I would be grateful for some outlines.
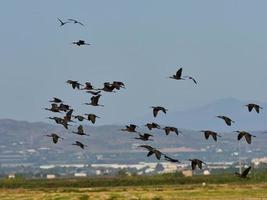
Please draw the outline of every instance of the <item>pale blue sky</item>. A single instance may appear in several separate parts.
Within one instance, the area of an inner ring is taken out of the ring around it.
[[[60,97],[73,106],[80,113],[93,112],[103,117],[98,124],[114,123],[135,119],[149,112],[150,105],[162,105],[172,110],[181,110],[205,104],[217,99],[228,97],[232,97],[244,100],[253,99],[260,101],[266,101],[267,95],[265,88],[267,84],[267,22],[267,1],[226,0],[222,1],[210,0],[161,1],[157,0],[115,0],[111,1],[97,0],[56,1],[52,0],[41,1],[31,0],[10,0],[0,2],[0,15],[1,21],[0,36],[0,70],[0,87],[1,93],[0,118],[22,119],[32,121],[46,121],[45,117],[51,114],[40,109],[48,104],[48,100],[54,96]],[[127,90],[120,91],[116,94],[104,94],[101,103],[105,104],[105,108],[94,108],[80,105],[88,100],[90,96],[78,91],[74,91],[64,83],[68,79],[78,80],[82,82],[89,81],[99,87],[106,81],[120,80],[126,83]],[[184,69],[184,74],[193,75],[200,84],[196,86],[190,81],[178,82],[165,78],[175,73],[181,65]],[[70,24],[60,28],[56,17],[64,19],[74,18],[83,22],[87,27]],[[83,39],[93,45],[80,48],[73,46],[70,42]]]

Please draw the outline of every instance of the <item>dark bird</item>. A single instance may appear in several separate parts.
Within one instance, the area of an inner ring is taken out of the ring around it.
[[[218,133],[213,131],[207,130],[203,130],[200,132],[203,132],[206,139],[208,139],[211,135],[215,142],[216,140],[217,142],[217,137],[221,137]]]
[[[85,85],[86,86],[82,89],[85,90],[94,90],[94,88],[90,82],[86,82]]]
[[[124,126],[127,127],[125,129],[121,129],[121,131],[132,132],[137,132],[135,129],[139,126],[132,124]]]
[[[49,102],[56,103],[60,103],[64,102],[60,99],[55,97],[52,98],[54,99]]]
[[[97,95],[101,93],[101,91],[95,91],[97,92],[93,91],[86,91],[86,92],[96,96]]]
[[[191,160],[191,166],[192,170],[195,170],[197,165],[199,168],[200,169],[202,169],[202,164],[207,164],[202,161],[198,159],[189,159],[190,162]]]
[[[248,107],[248,111],[251,112],[253,109],[254,108],[257,113],[259,113],[261,108],[262,110],[263,108],[256,104],[251,103],[246,105],[244,105]]]
[[[170,78],[177,80],[184,80],[182,77],[182,68],[180,68],[176,73],[176,74],[169,77]]]
[[[75,145],[78,146],[83,149],[84,149],[84,148],[89,146],[85,145],[82,143],[78,141],[74,141],[76,142],[71,145]]]
[[[115,89],[120,90],[120,88],[125,88],[125,86],[123,82],[119,81],[113,81],[113,83],[111,84]]]
[[[247,132],[243,131],[234,131],[238,133],[239,133],[237,137],[238,140],[241,140],[244,136],[248,144],[251,144],[251,138],[253,137],[257,137]]]
[[[76,42],[71,43],[77,45],[77,46],[88,45],[92,45],[88,43],[87,44],[84,40],[80,40]]]
[[[156,117],[159,111],[161,111],[166,114],[167,110],[166,108],[159,106],[154,106],[150,107],[153,108],[153,116]]]
[[[138,147],[146,148],[148,151],[147,157],[151,156],[151,155],[155,154],[155,157],[159,160],[160,160],[162,153],[158,150],[148,145],[141,145]]]
[[[179,163],[181,162],[177,159],[174,159],[166,155],[164,155],[165,160],[171,162],[176,163],[174,162]]]
[[[90,136],[88,134],[84,133],[84,130],[82,125],[79,125],[77,128],[77,132],[73,131],[72,132],[72,133],[80,135],[85,135]]]
[[[83,26],[84,26],[84,24],[74,19],[67,19],[70,21],[74,23],[75,24],[79,24]]]
[[[71,110],[69,105],[61,103],[60,102],[59,109],[60,111],[67,112],[70,110]]]
[[[192,80],[196,85],[197,83],[197,81],[195,80],[196,79],[191,76],[184,76],[184,78],[189,78],[187,79]]]
[[[75,117],[74,115],[74,118],[80,120],[78,121],[83,121],[85,118],[86,120],[86,118],[80,115],[76,115]]]
[[[149,137],[153,137],[153,135],[146,133],[142,134],[137,134],[140,136],[135,138],[135,139],[139,139],[143,141],[154,141],[151,139],[149,139]]]
[[[93,122],[91,123],[95,124],[96,118],[100,118],[100,117],[94,114],[84,114],[87,116],[87,120]]]
[[[86,105],[99,106],[103,106],[101,107],[105,106],[103,105],[98,104],[99,99],[101,96],[101,94],[100,94],[96,96],[93,96],[90,98],[91,102],[89,103],[85,103]]]
[[[58,117],[49,117],[49,119],[54,120],[57,124],[61,124],[63,120],[62,118]]]
[[[152,128],[160,129],[160,125],[157,124],[157,123],[151,122],[153,123],[147,123],[145,126],[150,130],[154,129]]]
[[[57,18],[60,23],[60,26],[62,26],[68,23],[71,23],[67,21],[65,22],[64,23],[61,19]]]
[[[165,131],[166,135],[170,135],[168,134],[172,132],[176,133],[177,137],[179,134],[179,133],[183,133],[176,128],[176,127],[167,126],[162,129]]]
[[[77,81],[69,80],[65,82],[71,85],[74,90],[76,88],[79,89],[81,88],[79,87],[83,85],[81,84]]]
[[[53,143],[55,143],[55,145],[58,141],[58,139],[65,139],[61,137],[54,133],[53,133],[49,135],[45,135],[48,137],[52,137]]]
[[[219,118],[223,119],[228,126],[231,126],[232,123],[236,123],[228,117],[224,116],[216,116]]]
[[[60,112],[60,110],[57,104],[56,103],[52,103],[51,106],[51,108],[43,108],[46,110],[53,112]]]
[[[105,86],[101,89],[97,89],[100,90],[107,92],[116,92],[112,90],[116,89],[115,88],[115,86],[108,82],[105,82],[104,85]]]
[[[70,119],[72,118],[73,109],[70,109],[66,114],[64,117],[64,121],[65,120],[68,122],[74,122]]]
[[[235,172],[235,176],[236,175],[241,178],[249,178],[247,176],[250,170],[251,170],[251,166],[247,168],[241,173],[241,174],[237,172]]]

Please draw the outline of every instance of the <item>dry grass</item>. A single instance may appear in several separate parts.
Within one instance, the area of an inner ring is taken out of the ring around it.
[[[146,187],[123,187],[101,188],[85,188],[81,189],[73,188],[44,189],[36,189],[32,190],[28,189],[0,189],[0,200],[11,200],[15,199],[26,200],[86,200],[90,199],[109,200],[118,200],[122,199],[133,200],[144,200],[179,199],[215,200],[218,199],[222,200],[241,199],[249,199],[253,200],[260,199],[267,199],[267,184],[232,185],[222,184],[216,185],[214,184],[203,187],[202,185],[187,185]]]

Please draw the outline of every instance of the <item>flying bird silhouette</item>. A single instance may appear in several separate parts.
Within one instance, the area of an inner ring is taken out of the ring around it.
[[[251,103],[244,106],[248,107],[248,111],[251,112],[254,108],[256,112],[259,113],[261,108],[262,110],[263,108],[256,104],[252,103]]]
[[[202,161],[198,159],[189,159],[190,162],[191,160],[191,166],[192,170],[195,170],[197,165],[199,168],[200,169],[202,169],[202,164],[207,164]]]
[[[155,157],[159,160],[160,160],[162,153],[158,150],[148,145],[141,145],[137,147],[141,147],[147,149],[148,151],[147,157],[151,156],[151,155],[155,154]]]
[[[213,131],[207,130],[203,130],[200,132],[203,132],[206,139],[208,139],[211,135],[215,142],[216,140],[217,142],[217,137],[221,137],[218,133]]]
[[[156,117],[157,117],[159,111],[161,111],[166,114],[167,111],[169,111],[165,108],[161,106],[154,106],[150,107],[153,109],[153,116]]]
[[[139,137],[134,138],[137,139],[144,141],[153,141],[153,140],[148,138],[153,137],[153,135],[147,133],[141,134],[139,132],[138,136],[139,134]]]
[[[76,88],[79,89],[81,88],[79,87],[83,85],[78,82],[79,81],[68,80],[65,82],[71,85],[74,90]]]
[[[83,40],[79,40],[76,42],[72,42],[72,44],[79,46],[88,45],[92,45],[89,43],[87,43]]]
[[[75,145],[78,146],[83,149],[84,149],[84,148],[89,146],[85,145],[82,143],[78,141],[74,141],[76,142],[71,145]]]
[[[241,173],[241,174],[237,172],[235,172],[235,176],[236,175],[241,178],[249,178],[247,176],[250,170],[251,170],[251,166],[247,168]]]
[[[224,116],[217,116],[218,118],[223,119],[228,126],[231,126],[232,123],[236,123],[228,117]]]
[[[127,127],[125,129],[121,129],[121,131],[132,132],[137,132],[135,129],[139,126],[132,124],[124,126]]]
[[[48,137],[52,137],[53,143],[55,143],[55,145],[58,141],[58,139],[65,139],[61,137],[54,133],[53,133],[49,135],[45,135]]]
[[[183,133],[176,128],[176,127],[167,126],[163,128],[161,128],[165,131],[166,135],[168,135],[172,132],[176,133],[177,137],[179,134],[179,133]]]
[[[60,99],[55,97],[52,98],[54,99],[49,102],[56,103],[60,103],[64,102]]]
[[[169,77],[169,78],[177,80],[184,80],[184,78],[182,78],[182,70],[184,69],[180,68],[176,73],[176,74]]]
[[[57,104],[56,103],[52,103],[51,106],[51,108],[43,108],[46,110],[53,112],[60,112],[60,110]]]
[[[160,129],[160,125],[156,123],[152,122],[153,123],[147,123],[145,126],[150,130],[155,129],[153,128],[157,129]]]
[[[93,122],[91,123],[95,124],[96,118],[100,118],[100,117],[94,114],[84,114],[87,116],[87,120]]]
[[[104,107],[104,105],[102,105],[98,104],[99,99],[101,96],[101,94],[100,94],[96,96],[93,96],[90,98],[91,102],[89,103],[85,103],[85,105],[99,106]]]
[[[79,125],[77,128],[77,132],[73,131],[72,132],[72,133],[80,135],[84,135],[89,136],[89,135],[85,133],[82,125]]]
[[[241,140],[244,136],[248,144],[251,144],[251,138],[253,137],[257,137],[245,131],[234,131],[238,133],[239,133],[237,137],[238,140]]]

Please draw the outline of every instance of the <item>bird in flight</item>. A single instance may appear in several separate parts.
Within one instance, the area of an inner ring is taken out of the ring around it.
[[[247,168],[241,173],[241,174],[237,172],[235,172],[235,176],[236,175],[241,178],[249,178],[247,176],[250,170],[251,170],[251,166]]]
[[[155,157],[159,160],[160,160],[162,153],[158,150],[153,147],[152,147],[148,145],[141,145],[137,147],[139,147],[146,148],[148,151],[147,157],[151,156],[151,155],[155,154]]]
[[[254,108],[256,112],[259,113],[261,108],[262,110],[263,108],[256,104],[252,103],[251,103],[244,106],[248,107],[248,111],[251,112]]]
[[[85,105],[99,106],[104,107],[104,105],[102,105],[98,104],[99,99],[101,96],[101,94],[100,94],[96,96],[93,96],[90,98],[91,102],[89,103],[85,103]]]
[[[94,114],[84,114],[87,116],[87,120],[93,122],[91,123],[95,124],[96,118],[100,118],[100,117]]]
[[[68,21],[64,22],[59,18],[57,18],[60,23],[60,26],[62,26],[68,23],[71,23]]]
[[[72,132],[72,133],[80,135],[85,135],[90,136],[88,134],[84,133],[84,130],[82,125],[79,125],[77,128],[77,132],[73,131]]]
[[[160,129],[160,125],[156,123],[152,122],[153,123],[147,123],[145,126],[150,130],[154,129],[152,128]]]
[[[75,117],[73,118],[78,119],[78,121],[83,121],[85,118],[86,120],[86,118],[80,115],[73,116]]]
[[[72,44],[74,44],[78,46],[87,45],[92,45],[89,43],[87,43],[83,40],[79,40],[76,42],[72,42]]]
[[[234,131],[238,133],[239,133],[237,137],[238,140],[241,140],[244,136],[248,144],[251,144],[251,138],[253,137],[257,137],[245,131]]]
[[[60,99],[55,97],[52,98],[54,99],[48,102],[55,103],[60,103],[64,102]]]
[[[134,132],[138,132],[135,130],[138,126],[134,124],[132,124],[124,126],[127,128],[121,129],[121,131],[132,132],[130,133]]]
[[[55,143],[55,145],[58,141],[58,139],[65,139],[61,137],[54,133],[53,133],[49,135],[45,135],[48,137],[52,137],[53,143]]]
[[[177,137],[179,134],[180,133],[182,132],[180,131],[175,127],[167,126],[162,129],[165,131],[166,135],[168,135],[172,132],[176,133]]]
[[[68,18],[69,22],[73,22],[75,24],[79,24],[83,26],[86,26],[84,24],[74,19],[69,19]]]
[[[156,117],[157,117],[159,111],[161,111],[166,114],[167,111],[169,111],[165,108],[161,106],[154,106],[150,107],[153,109],[153,116]]]
[[[218,118],[223,119],[228,126],[231,126],[232,123],[236,123],[228,117],[224,116],[217,116]]]
[[[207,130],[203,130],[200,132],[203,132],[206,139],[208,139],[211,135],[215,142],[216,140],[217,142],[217,137],[221,137],[218,133],[213,131]]]
[[[154,141],[151,139],[149,139],[149,137],[153,137],[153,135],[147,133],[141,134],[139,133],[138,135],[140,136],[135,138],[135,139],[139,139],[143,141]]]
[[[180,68],[176,73],[176,74],[169,77],[169,78],[177,80],[184,80],[184,78],[182,78],[182,72],[183,68]]]
[[[82,143],[78,141],[74,141],[76,142],[71,145],[75,145],[78,146],[83,149],[84,149],[84,148],[89,146],[85,145]]]
[[[57,104],[56,103],[52,103],[51,106],[51,108],[43,108],[46,110],[53,112],[60,112],[60,110]]]
[[[202,161],[198,159],[189,159],[190,162],[191,160],[191,166],[192,170],[195,170],[197,165],[199,168],[200,169],[202,169],[202,164],[207,164]]]
[[[72,80],[68,80],[65,82],[71,85],[74,90],[75,88],[79,89],[81,88],[79,87],[83,85],[81,84],[77,81]]]

